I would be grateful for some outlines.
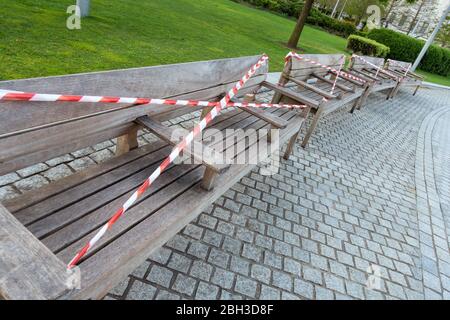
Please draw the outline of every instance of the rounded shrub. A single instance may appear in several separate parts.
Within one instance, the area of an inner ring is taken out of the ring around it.
[[[348,38],[347,48],[351,50],[356,53],[360,53],[365,55],[384,58],[389,54],[390,48],[374,40],[363,37],[356,35],[350,35]]]
[[[374,29],[369,32],[367,36],[369,38],[390,47],[390,52],[387,57],[393,59],[413,63],[418,56],[425,42],[392,30],[381,28],[383,29]],[[445,76],[450,76],[450,50],[433,45],[431,45],[421,62],[419,68],[425,71]]]

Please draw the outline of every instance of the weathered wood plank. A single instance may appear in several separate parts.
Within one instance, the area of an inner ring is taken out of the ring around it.
[[[18,221],[0,204],[0,297],[4,299],[21,300],[25,300],[36,299],[40,300],[49,299],[56,299],[69,291],[69,279],[71,275],[64,264],[47,248]]]

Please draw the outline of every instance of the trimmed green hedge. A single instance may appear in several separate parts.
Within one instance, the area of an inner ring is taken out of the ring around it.
[[[360,35],[361,32],[357,30],[354,24],[350,22],[334,19],[320,12],[320,11],[312,7],[310,14],[307,19],[307,24],[318,26],[338,36],[347,37],[351,34],[356,34]],[[303,0],[232,0],[236,2],[245,2],[260,8],[267,9],[285,15],[292,17],[297,18],[300,11],[303,6],[304,2]]]
[[[356,35],[350,35],[348,38],[347,48],[351,50],[356,53],[360,53],[364,55],[379,57],[385,58],[388,54],[390,52],[390,48],[374,40],[363,37]]]
[[[413,63],[421,50],[425,42],[388,29],[374,29],[368,33],[367,37],[385,45],[390,48],[390,52],[387,57],[393,59],[409,62]],[[431,45],[421,62],[419,68],[426,71],[444,76],[450,76],[450,50],[435,45]]]
[[[296,17],[298,14],[304,2],[303,0],[232,0],[235,2],[246,2],[257,7],[263,8],[277,12],[286,15]]]
[[[354,24],[350,22],[337,20],[330,17],[322,13],[318,9],[313,8],[310,13],[307,19],[307,23],[312,25],[316,25],[321,27],[326,30],[332,33],[343,37],[347,37],[352,34],[356,34],[358,32]]]

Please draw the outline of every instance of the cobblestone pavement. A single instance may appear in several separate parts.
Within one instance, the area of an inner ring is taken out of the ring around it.
[[[272,176],[262,176],[257,169],[244,178],[111,291],[105,299],[402,299],[449,298],[450,260],[448,252],[450,219],[450,128],[450,91],[422,90],[414,97],[406,90],[402,90],[394,101],[387,102],[382,94],[372,94],[366,107],[352,115],[342,109],[324,118],[306,150],[297,145],[290,160],[282,161],[279,173]],[[0,177],[0,200],[12,197],[112,157],[115,149],[114,141],[107,142]],[[140,134],[140,144],[147,143],[155,138],[148,134]],[[192,126],[196,118],[185,116],[181,125]]]

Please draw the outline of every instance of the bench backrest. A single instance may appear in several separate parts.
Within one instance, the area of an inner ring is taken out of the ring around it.
[[[294,78],[304,81],[310,79],[312,73],[316,73],[320,75],[325,75],[329,72],[324,68],[306,61],[293,58],[289,72],[289,75]],[[301,57],[307,58],[328,66],[338,69],[342,60],[343,54],[302,54]]]
[[[350,67],[354,69],[368,68],[372,68],[371,66],[362,60],[355,57],[352,57]],[[379,67],[383,68],[385,63],[385,59],[383,58],[368,56],[361,56],[363,59]]]
[[[406,71],[409,67],[410,69],[411,64],[407,62],[396,60],[391,59],[387,59],[386,62],[386,66],[385,64],[386,69],[392,69],[404,68],[405,70]]]
[[[161,121],[167,120],[197,110],[201,107],[155,106],[150,105],[127,107],[121,104],[65,103],[23,102],[0,102],[0,175],[74,151],[125,134],[137,125],[133,122],[136,118],[148,114]],[[214,101],[233,86],[253,64],[259,60],[260,56],[247,57],[170,65],[119,70],[100,72],[0,82],[0,89],[56,94],[164,98],[193,99]],[[268,66],[264,65],[238,94],[243,94],[256,90],[261,82],[265,80]]]

